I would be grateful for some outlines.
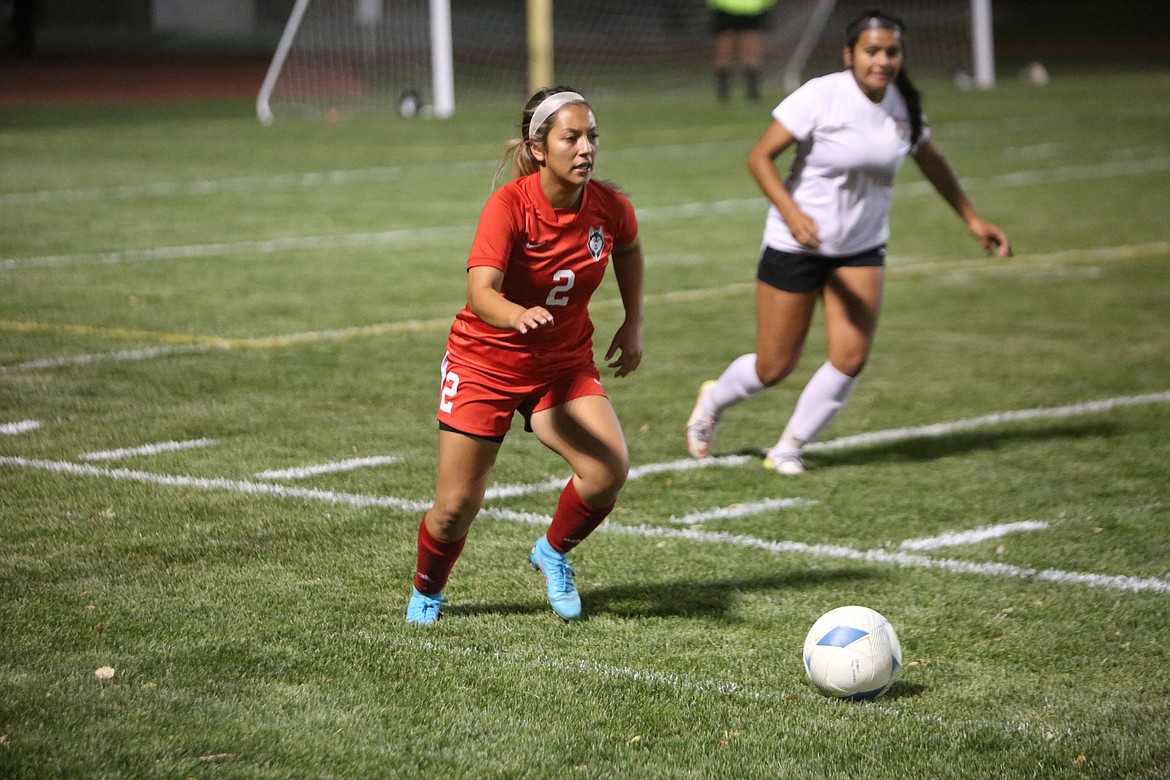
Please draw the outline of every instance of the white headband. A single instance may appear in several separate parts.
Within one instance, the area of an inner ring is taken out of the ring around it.
[[[583,96],[575,92],[566,91],[553,94],[545,98],[534,111],[529,126],[529,139],[533,141],[537,132],[546,120],[566,104],[576,102],[586,102]]]

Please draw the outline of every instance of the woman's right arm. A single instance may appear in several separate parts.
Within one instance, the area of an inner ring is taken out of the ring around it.
[[[762,191],[777,208],[793,236],[799,243],[813,250],[820,246],[819,229],[815,221],[799,209],[780,177],[775,164],[776,159],[796,141],[791,132],[778,121],[773,121],[749,152],[747,162],[749,170]]]
[[[526,308],[508,300],[501,295],[504,271],[491,266],[472,266],[468,271],[468,308],[478,319],[500,330],[515,330],[522,334],[534,329],[552,325],[554,320],[552,314],[543,307]]]

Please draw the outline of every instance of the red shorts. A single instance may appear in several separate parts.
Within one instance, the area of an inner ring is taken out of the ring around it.
[[[458,364],[445,355],[442,365],[442,379],[437,417],[440,427],[495,440],[501,440],[510,428],[514,414],[517,410],[525,417],[525,430],[531,431],[530,418],[533,413],[558,406],[576,398],[594,395],[606,396],[597,367],[591,363],[582,364],[580,368],[537,383],[531,383],[511,378],[506,379],[469,365]]]

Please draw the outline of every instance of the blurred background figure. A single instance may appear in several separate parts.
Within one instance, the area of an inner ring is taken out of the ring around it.
[[[745,97],[751,101],[759,100],[759,80],[763,62],[763,48],[762,31],[766,25],[769,10],[777,0],[707,0],[712,10],[712,29],[715,39],[714,65],[717,97],[721,103],[730,99],[732,68],[738,63],[744,79]]]
[[[0,3],[0,14],[7,23],[8,29],[7,54],[20,59],[28,59],[33,57],[35,52],[35,30],[38,0],[8,0]]]

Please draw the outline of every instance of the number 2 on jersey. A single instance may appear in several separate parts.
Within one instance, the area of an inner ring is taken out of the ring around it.
[[[553,276],[553,282],[562,282],[551,289],[545,303],[546,306],[565,306],[569,304],[568,293],[573,287],[575,283],[575,273],[569,269],[563,269],[556,272]]]
[[[460,379],[458,375],[451,371],[447,371],[444,375],[441,389],[440,410],[444,412],[451,412],[453,407],[453,398],[457,391]]]

